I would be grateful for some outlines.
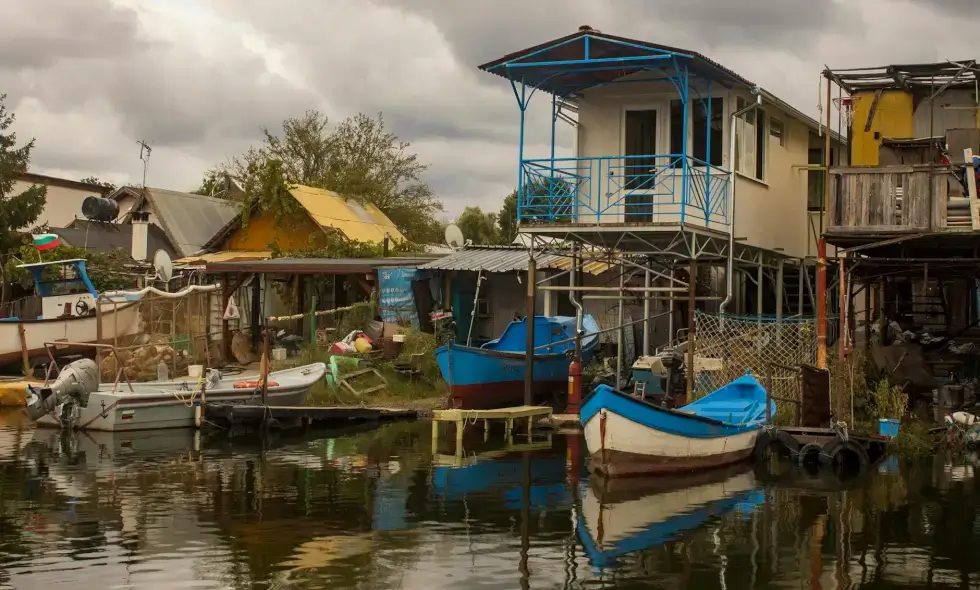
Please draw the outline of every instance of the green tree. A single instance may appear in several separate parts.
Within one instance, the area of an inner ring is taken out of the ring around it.
[[[517,191],[515,188],[504,200],[501,208],[497,216],[497,223],[499,227],[499,232],[500,242],[504,244],[512,244],[517,235]]]
[[[201,185],[191,193],[206,196],[223,196],[225,188],[225,172],[218,168],[212,168],[205,172]]]
[[[100,180],[97,176],[90,176],[84,178],[80,180],[80,182],[102,186],[103,188],[102,194],[107,195],[111,193],[116,190],[116,185],[112,183],[105,181]]]
[[[20,232],[27,230],[36,222],[42,213],[46,202],[46,188],[42,185],[35,185],[21,192],[14,193],[14,185],[19,175],[27,172],[31,151],[34,146],[34,139],[17,148],[16,134],[9,130],[15,119],[14,115],[8,112],[4,104],[7,95],[0,95],[0,257],[11,252],[24,242]]]
[[[466,240],[471,240],[473,244],[482,245],[499,244],[500,238],[496,214],[484,212],[480,207],[466,207],[459,217],[456,222]]]
[[[435,216],[444,209],[422,177],[426,168],[410,150],[410,145],[386,129],[382,115],[375,118],[359,114],[345,120],[328,132],[328,118],[317,111],[309,111],[301,117],[285,119],[280,134],[263,128],[264,139],[260,147],[253,147],[227,164],[208,171],[199,192],[212,186],[215,174],[230,174],[241,181],[248,204],[258,201],[262,209],[289,209],[291,198],[287,198],[282,189],[293,183],[331,190],[345,197],[373,204],[388,216],[410,241],[418,243],[437,243],[442,241],[442,226]]]

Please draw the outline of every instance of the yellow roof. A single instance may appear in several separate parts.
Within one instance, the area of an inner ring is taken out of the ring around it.
[[[388,217],[371,203],[363,204],[353,200],[348,200],[331,191],[296,184],[290,190],[290,194],[303,206],[314,221],[324,228],[332,228],[340,231],[349,239],[363,242],[382,243],[386,232],[393,240],[402,241],[406,239]]]
[[[194,256],[194,255],[175,260],[175,263],[186,264],[202,264],[220,262],[227,262],[239,260],[263,260],[271,258],[271,251],[235,250],[225,250],[220,252],[208,253]]]

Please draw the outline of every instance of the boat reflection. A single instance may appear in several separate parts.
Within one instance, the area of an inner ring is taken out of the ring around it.
[[[734,511],[748,514],[764,501],[764,492],[758,488],[754,475],[747,466],[736,467],[673,477],[609,478],[592,477],[582,500],[577,525],[578,536],[593,566],[600,568],[612,566],[619,557],[661,545],[701,526],[710,519]]]

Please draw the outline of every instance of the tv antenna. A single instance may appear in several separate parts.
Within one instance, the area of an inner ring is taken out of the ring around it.
[[[143,162],[143,181],[142,185],[145,190],[146,186],[146,180],[149,161],[152,150],[150,146],[143,140],[139,140],[137,143],[141,146],[140,154],[140,158]]]

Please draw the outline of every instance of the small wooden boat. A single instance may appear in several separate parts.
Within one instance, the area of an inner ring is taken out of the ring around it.
[[[592,565],[598,568],[614,566],[618,558],[659,546],[695,531],[711,519],[735,511],[743,513],[752,511],[765,500],[748,466],[731,466],[723,469],[668,477],[652,477],[611,480],[600,477],[592,477],[582,499],[576,526],[578,536]]]
[[[96,311],[97,292],[88,276],[84,258],[18,265],[32,274],[37,295],[40,299],[40,314],[32,313],[30,317],[0,317],[0,367],[21,362],[25,353],[28,358],[47,354],[43,342],[58,341],[88,343],[97,342],[99,329]],[[103,340],[136,335],[140,330],[139,297],[114,297],[107,301],[104,297],[101,301]],[[86,352],[88,348],[73,346],[59,347],[59,354],[73,354]]]
[[[748,459],[752,453],[757,436],[766,419],[766,392],[755,378],[746,374],[695,402],[677,409],[666,409],[618,391],[606,385],[599,385],[583,404],[580,415],[590,456],[590,470],[612,476],[666,473],[719,467]],[[775,414],[775,404],[770,401],[771,411]]]
[[[64,428],[66,419],[72,428],[81,430],[126,431],[189,427],[195,426],[195,404],[202,402],[201,384],[191,381],[133,383],[132,388],[124,383],[99,385],[97,389],[89,393],[85,407],[65,397],[71,407],[46,411],[37,401],[45,396],[44,389],[66,390],[56,382],[45,388],[32,388],[27,413],[34,413],[37,426]],[[326,366],[323,362],[269,373],[266,398],[270,406],[297,406],[303,404],[315,383],[324,377]],[[203,393],[206,403],[261,403],[261,382],[254,377],[229,376],[208,384]]]
[[[526,319],[511,322],[500,337],[478,348],[451,343],[436,350],[435,355],[443,377],[450,386],[450,407],[468,409],[489,409],[522,405],[524,398]],[[568,355],[574,348],[576,318],[564,316],[546,317],[537,315],[534,319],[535,349],[542,351],[533,355],[534,395],[539,397],[558,391],[567,391],[568,370],[570,362]],[[599,328],[591,314],[583,317],[582,356],[583,366],[590,360],[598,339]],[[553,343],[559,343],[547,348],[540,348]]]

